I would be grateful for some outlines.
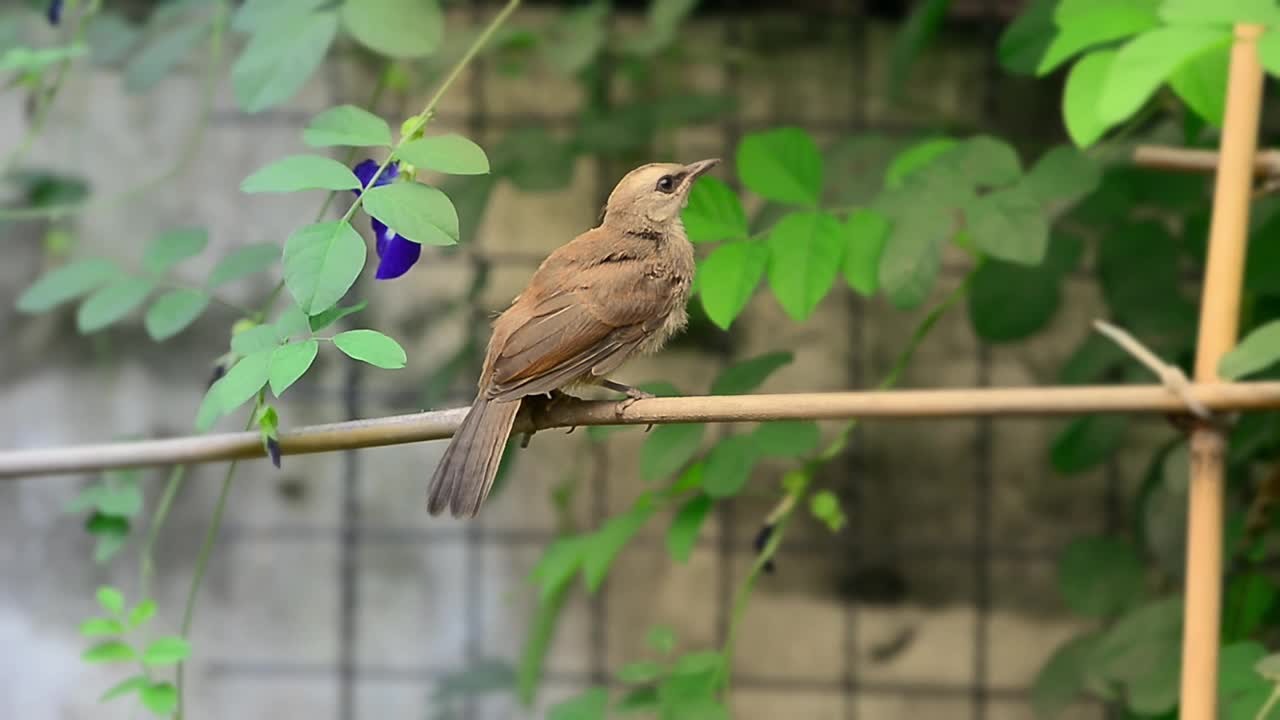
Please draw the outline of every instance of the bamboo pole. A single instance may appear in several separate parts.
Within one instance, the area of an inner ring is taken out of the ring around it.
[[[874,418],[897,419],[989,416],[1008,417],[1051,417],[1098,413],[1185,413],[1188,405],[1176,392],[1162,385],[1087,386],[917,390],[654,398],[627,403],[571,401],[536,411],[524,411],[517,420],[516,432],[563,427],[617,424],[628,425],[691,422],[748,422],[777,420]],[[257,432],[240,432],[154,440],[0,452],[0,479],[122,468],[222,461],[263,457],[263,448]],[[466,407],[445,410],[311,426],[280,433],[282,454],[291,455],[410,443],[450,437],[466,413]],[[1186,391],[1210,410],[1218,412],[1280,409],[1280,382],[1192,384]]]
[[[1201,304],[1200,327],[1195,366],[1195,380],[1203,385],[1218,382],[1217,366],[1222,356],[1235,345],[1237,338],[1252,182],[1255,168],[1263,79],[1256,44],[1264,28],[1254,25],[1238,25],[1231,54],[1226,104]],[[1217,688],[1222,584],[1224,463],[1226,441],[1222,430],[1205,423],[1193,430],[1190,441],[1190,477],[1181,680],[1180,717],[1189,720],[1214,720],[1217,715]]]

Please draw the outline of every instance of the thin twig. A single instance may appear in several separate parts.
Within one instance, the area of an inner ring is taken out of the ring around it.
[[[1094,327],[1151,370],[1160,380],[1167,387],[1184,401],[1191,412],[1202,420],[1212,421],[1212,413],[1191,393],[1191,383],[1181,368],[1163,361],[1128,332],[1114,325],[1099,319],[1094,321]]]
[[[1135,165],[1155,169],[1185,172],[1214,173],[1218,169],[1220,157],[1217,151],[1150,145],[1140,145],[1134,149],[1132,160]],[[1266,150],[1256,153],[1253,160],[1253,174],[1269,176],[1280,176],[1280,150]]]

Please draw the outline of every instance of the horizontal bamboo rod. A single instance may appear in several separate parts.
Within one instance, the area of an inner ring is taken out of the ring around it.
[[[1147,145],[1140,145],[1135,148],[1132,157],[1133,163],[1139,166],[1155,169],[1185,172],[1215,173],[1219,162],[1219,155],[1218,151]],[[1280,150],[1266,150],[1257,152],[1253,159],[1253,172],[1259,175],[1276,176],[1280,175]]]
[[[1178,413],[1186,410],[1183,400],[1162,385],[1129,385],[881,391],[652,398],[626,404],[601,401],[568,401],[536,413],[523,412],[516,424],[516,432],[591,425],[869,418],[909,419],[974,417],[978,416],[1043,417],[1103,413]],[[0,452],[0,478],[9,478],[262,457],[264,452],[257,432],[238,432],[144,441]],[[449,438],[466,414],[466,407],[305,427],[280,433],[281,453],[292,455],[401,444]],[[1280,382],[1192,384],[1191,394],[1212,411],[1280,410]]]

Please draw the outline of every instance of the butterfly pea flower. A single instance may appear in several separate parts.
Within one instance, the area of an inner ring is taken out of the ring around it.
[[[59,25],[63,10],[64,0],[51,0],[47,7],[46,16],[51,25]]]
[[[375,277],[380,280],[397,278],[405,274],[419,259],[421,252],[421,245],[406,239],[376,218],[370,217],[371,225],[375,235],[375,249],[380,260]],[[353,171],[363,188],[352,191],[358,196],[368,187],[380,163],[373,160],[366,160],[354,166]],[[399,168],[397,162],[392,162],[381,174],[374,185],[376,187],[385,185],[394,181],[397,177]]]

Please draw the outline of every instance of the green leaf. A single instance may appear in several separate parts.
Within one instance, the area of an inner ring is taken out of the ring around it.
[[[251,33],[282,29],[286,31],[303,20],[319,7],[330,4],[330,0],[293,0],[283,3],[278,0],[247,0],[235,11],[230,26],[241,33]]]
[[[748,480],[757,459],[757,449],[754,439],[747,435],[733,435],[725,438],[712,448],[707,457],[703,473],[703,490],[713,498],[721,498],[735,495],[740,492]]]
[[[455,209],[448,197],[438,189],[415,182],[396,182],[369,190],[364,195],[364,210],[410,241],[432,245],[453,245],[459,241],[458,217]]]
[[[310,368],[318,352],[318,341],[311,339],[281,346],[273,351],[269,366],[269,383],[274,396],[279,397]]]
[[[628,541],[641,529],[655,511],[655,506],[649,497],[642,497],[631,510],[623,514],[609,519],[599,530],[592,534],[586,544],[582,566],[583,576],[588,592],[595,593],[602,585],[614,560]]]
[[[535,582],[540,586],[540,601],[547,602],[558,588],[564,586],[580,570],[585,558],[589,537],[571,537],[559,538],[548,545],[542,556],[529,575],[530,581]]]
[[[136,660],[137,656],[133,648],[124,642],[114,640],[101,643],[85,651],[82,656],[82,660],[88,663],[128,662]]]
[[[1169,78],[1169,86],[1199,117],[1215,127],[1221,128],[1225,110],[1227,77],[1230,58],[1230,41],[1225,39],[1220,43],[1201,53],[1177,69]]]
[[[1159,26],[1155,3],[1147,0],[1065,0],[1058,5],[1056,13],[1057,30],[1036,67],[1036,75],[1045,76],[1071,57],[1086,49],[1125,38]]]
[[[756,356],[736,363],[723,369],[713,382],[709,392],[714,395],[737,395],[750,393],[759,387],[771,375],[777,370],[793,361],[794,355],[790,352],[782,351]]]
[[[1000,64],[1009,72],[1021,75],[1033,75],[1058,31],[1054,21],[1054,14],[1061,0],[1032,0],[1028,5],[1005,29],[998,40],[997,53]]]
[[[736,158],[738,175],[743,185],[766,199],[791,204],[816,207],[820,201],[823,183],[823,161],[816,144],[809,134],[797,128],[782,128],[746,135],[738,146]]]
[[[782,457],[787,458],[803,456],[816,448],[821,437],[816,423],[812,421],[774,421],[761,424],[751,435],[756,447],[756,454],[760,457]]]
[[[197,411],[194,427],[200,433],[209,431],[225,413],[221,398],[221,379],[210,386],[202,399]]]
[[[1021,185],[984,194],[965,209],[967,228],[979,249],[993,258],[1028,265],[1041,264],[1048,247],[1049,229],[1037,198]]]
[[[1280,708],[1272,707],[1265,716],[1260,715],[1262,707],[1269,699],[1274,686],[1255,670],[1255,666],[1266,654],[1266,648],[1254,641],[1230,643],[1224,642],[1219,654],[1218,693],[1219,715],[1227,720],[1255,720],[1260,717],[1266,720],[1276,720],[1280,715]]]
[[[1107,49],[1093,51],[1075,63],[1068,75],[1063,96],[1063,116],[1068,133],[1077,146],[1083,148],[1092,146],[1114,122],[1103,120],[1100,114],[1100,104],[1102,93],[1118,54],[1117,50]]]
[[[490,172],[490,162],[484,151],[479,145],[458,133],[418,138],[407,143],[396,152],[397,157],[417,168],[455,175],[482,175]]]
[[[768,276],[775,295],[788,315],[798,322],[806,320],[831,288],[839,271],[847,243],[840,224],[830,215],[820,212],[798,212],[786,215],[772,229],[767,240],[770,250]]]
[[[968,295],[969,318],[976,334],[985,340],[992,342],[1009,342],[1024,339],[1045,327],[1053,318],[1059,305],[1059,276],[1046,266],[1029,267],[989,259],[978,268],[973,278]]]
[[[178,696],[176,688],[170,682],[155,682],[141,690],[140,697],[142,704],[155,715],[166,717],[172,715],[178,704]]]
[[[143,320],[148,334],[153,340],[162,341],[176,335],[193,323],[204,311],[210,303],[210,297],[202,291],[186,289],[181,289],[168,292],[159,296],[148,309]]]
[[[135,675],[120,682],[108,690],[100,697],[99,702],[106,702],[140,690],[148,686],[150,682],[148,678],[142,675]]]
[[[1225,626],[1223,630],[1224,643],[1246,640],[1262,627],[1267,616],[1276,609],[1280,594],[1272,580],[1259,572],[1249,572],[1232,576],[1228,582],[1223,602]]]
[[[281,248],[273,243],[262,243],[243,246],[222,259],[214,268],[208,279],[208,286],[212,289],[268,269],[281,258]]]
[[[97,290],[87,297],[77,309],[77,328],[80,333],[86,334],[103,329],[123,319],[142,304],[154,288],[154,284],[147,280],[138,278],[124,278]]]
[[[125,629],[123,624],[119,620],[103,618],[92,618],[82,622],[79,628],[80,635],[84,637],[95,637],[119,635],[123,634]]]
[[[712,499],[703,494],[699,494],[683,504],[673,518],[666,536],[666,546],[671,559],[680,563],[687,562],[696,543],[701,529],[712,507]]]
[[[704,175],[696,180],[690,191],[687,204],[681,215],[689,239],[696,243],[745,238],[749,233],[745,212],[737,195],[727,184],[717,178]]]
[[[185,639],[175,636],[171,636],[158,639],[149,643],[143,653],[142,662],[149,666],[161,666],[175,664],[187,658],[190,654],[190,645]]]
[[[280,314],[271,325],[274,330],[276,339],[282,342],[295,337],[310,335],[310,318],[304,311],[295,304],[290,303]]]
[[[1062,553],[1058,566],[1058,583],[1064,602],[1077,615],[1092,618],[1105,618],[1125,612],[1141,600],[1144,588],[1144,566],[1130,543],[1107,537],[1086,537],[1074,540]]]
[[[1259,60],[1268,73],[1274,76],[1280,76],[1280,29],[1274,28],[1268,30],[1259,38],[1257,48]]]
[[[1274,0],[1216,0],[1210,3],[1203,0],[1161,0],[1159,17],[1168,24],[1209,25],[1213,24],[1232,25],[1240,23],[1253,23],[1272,26],[1280,24],[1280,8],[1276,7]]]
[[[269,25],[261,28],[255,33],[232,67],[231,78],[237,105],[246,112],[256,113],[278,105],[292,98],[306,83],[322,63],[337,33],[339,19],[334,11],[311,13],[298,18],[283,33]]]
[[[662,665],[653,661],[637,661],[626,664],[617,671],[617,681],[627,684],[644,684],[649,683],[659,678],[663,671]]]
[[[898,189],[903,187],[906,181],[912,174],[929,166],[937,158],[951,151],[959,145],[959,141],[948,137],[941,137],[925,140],[915,144],[896,155],[885,172],[885,188]]]
[[[676,642],[676,637],[673,630],[669,627],[664,625],[655,625],[647,631],[645,639],[645,644],[657,652],[665,655],[670,653],[674,650]]]
[[[367,305],[369,301],[363,300],[354,305],[348,306],[334,306],[310,318],[310,328],[312,332],[318,332],[330,326],[339,320],[364,309]]]
[[[651,714],[659,711],[659,701],[657,689],[653,687],[639,687],[631,690],[623,695],[615,704],[611,712],[616,715],[626,715],[646,713]]]
[[[1096,111],[1099,118],[1110,125],[1129,117],[1182,65],[1216,44],[1230,40],[1230,29],[1187,26],[1167,26],[1144,32],[1122,46],[1111,64],[1101,91]]]
[[[85,295],[121,274],[115,264],[106,260],[93,258],[71,262],[45,274],[20,294],[15,307],[22,313],[38,313],[47,311],[65,302]]]
[[[879,280],[892,304],[902,310],[917,307],[927,299],[932,290],[941,265],[941,251],[952,231],[953,219],[940,208],[925,206],[914,213],[894,218],[888,241],[881,254]]]
[[[158,32],[126,65],[124,71],[124,87],[127,92],[134,93],[145,92],[150,89],[177,67],[205,37],[210,29],[209,22],[200,22]]]
[[[349,168],[336,160],[328,157],[313,155],[293,155],[278,160],[256,171],[242,182],[241,191],[248,193],[277,192],[291,192],[314,189],[331,190],[345,190],[361,188],[360,182]]]
[[[1096,266],[1104,297],[1116,320],[1162,355],[1179,352],[1190,345],[1194,335],[1197,318],[1195,307],[1182,293],[1182,260],[1175,241],[1164,226],[1155,222],[1145,221],[1118,227],[1106,235],[1097,245]]]
[[[24,47],[15,47],[8,49],[0,59],[0,72],[11,71],[20,71],[26,73],[40,73],[52,65],[73,59],[84,55],[86,51],[85,46],[77,44],[72,46],[43,48],[35,49]]]
[[[385,56],[396,58],[421,58],[433,54],[440,46],[443,38],[444,18],[437,0],[346,0],[341,13],[344,28],[360,43]]]
[[[1107,682],[1122,685],[1128,708],[1144,715],[1157,715],[1170,710],[1177,702],[1179,675],[1182,608],[1181,598],[1175,596],[1144,605],[1125,615],[1105,633],[1089,657],[1091,672]]]
[[[300,307],[310,315],[316,315],[335,305],[352,286],[364,267],[367,251],[365,242],[348,222],[330,222],[306,226],[293,233],[286,241],[284,251],[284,281],[291,294]]]
[[[258,325],[235,332],[231,340],[231,349],[241,355],[246,355],[260,351],[275,349],[280,343],[279,335],[274,326],[270,325]]]
[[[1280,320],[1274,320],[1256,328],[1245,337],[1239,345],[1223,356],[1218,366],[1218,375],[1225,380],[1237,380],[1265,369],[1280,361]]]
[[[835,494],[829,490],[820,490],[812,496],[810,502],[810,512],[817,519],[825,524],[832,533],[838,532],[847,525],[847,518],[839,501]]]
[[[671,423],[657,426],[649,435],[641,449],[640,460],[640,474],[645,481],[654,481],[666,478],[680,470],[696,453],[701,446],[705,425],[698,423]]]
[[[1060,716],[1064,710],[1075,702],[1086,688],[1086,676],[1090,669],[1089,659],[1100,639],[1099,635],[1090,633],[1076,636],[1058,647],[1041,668],[1031,689],[1031,702],[1037,718],[1055,718]]]
[[[718,327],[727,330],[749,301],[766,270],[770,254],[767,246],[763,242],[745,241],[726,242],[720,246],[698,265],[698,290],[706,314]]]
[[[240,359],[216,385],[220,402],[224,414],[229,414],[251,399],[267,384],[269,376],[269,365],[273,352],[272,348],[255,352]]]
[[[152,600],[148,599],[143,601],[133,608],[129,615],[128,621],[130,629],[136,629],[145,623],[154,616],[157,608],[156,603]]]
[[[945,19],[951,0],[925,0],[922,2],[916,3],[894,37],[890,53],[889,89],[891,98],[900,97],[909,77],[911,67],[930,41],[935,38]]]
[[[338,146],[361,147],[389,147],[392,143],[391,130],[384,119],[362,108],[348,104],[326,109],[314,117],[304,130],[303,139],[306,144],[312,147],[329,147]]]
[[[547,720],[605,720],[608,706],[608,691],[604,688],[592,688],[574,697],[551,706],[548,710],[546,716]]]
[[[335,345],[344,353],[350,357],[384,369],[399,369],[404,367],[407,361],[407,355],[401,346],[393,339],[377,331],[368,329],[361,329],[339,333],[332,338]]]
[[[963,141],[934,160],[931,169],[940,169],[946,172],[945,178],[957,178],[972,185],[991,187],[1005,186],[1018,180],[1022,174],[1021,164],[1016,151],[1010,144],[998,138],[984,135],[976,135]]]
[[[156,274],[164,273],[183,260],[196,256],[204,250],[208,242],[208,231],[203,228],[184,228],[163,233],[150,242],[145,249],[143,260],[145,268],[150,272]]]
[[[1051,463],[1059,473],[1072,474],[1086,471],[1105,461],[1121,444],[1129,419],[1122,415],[1091,415],[1072,420],[1056,438],[1051,449]]]
[[[843,268],[845,278],[851,288],[868,297],[873,296],[879,288],[879,276],[880,260],[890,232],[890,223],[883,215],[871,210],[858,209],[853,212],[843,227],[846,241]]]
[[[1054,202],[1074,203],[1087,196],[1099,187],[1102,175],[1098,162],[1070,145],[1060,145],[1053,148],[1041,156],[1020,185],[1042,204]]]

